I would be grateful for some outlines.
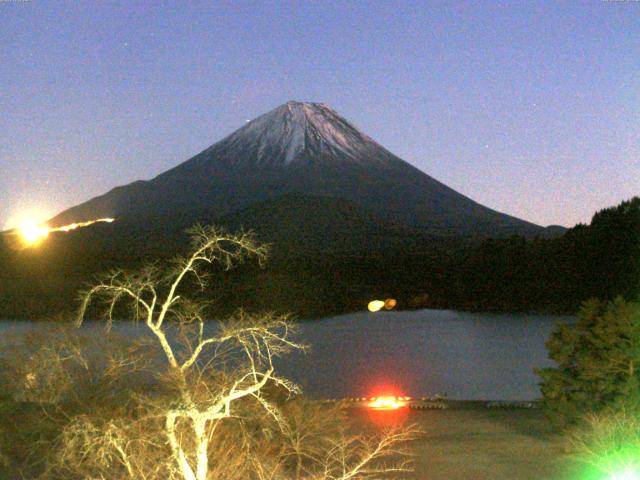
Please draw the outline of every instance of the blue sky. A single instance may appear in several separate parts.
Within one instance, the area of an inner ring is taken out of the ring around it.
[[[588,221],[594,212],[640,193],[640,1],[533,2],[337,2],[325,1],[303,2],[173,2],[15,1],[0,1],[0,228],[27,214],[45,217],[125,183],[154,176],[192,156],[255,117],[289,100],[325,102],[398,156],[460,192],[492,208],[538,223],[570,225]]]

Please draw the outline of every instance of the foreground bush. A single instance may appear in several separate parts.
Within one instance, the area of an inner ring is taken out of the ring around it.
[[[592,469],[601,474],[606,474],[608,478],[637,478],[640,474],[640,412],[636,409],[621,408],[614,410],[609,410],[598,413],[586,415],[584,419],[569,432],[569,439],[575,453],[581,461],[589,465]]]

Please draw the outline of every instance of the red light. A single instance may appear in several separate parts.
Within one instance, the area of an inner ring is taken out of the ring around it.
[[[373,398],[369,405],[370,408],[378,410],[395,410],[402,407],[406,406],[406,403],[401,398],[393,396],[382,396]]]

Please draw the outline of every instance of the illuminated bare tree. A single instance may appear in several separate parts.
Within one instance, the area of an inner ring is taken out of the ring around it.
[[[161,381],[169,395],[148,395],[144,400],[148,415],[128,421],[99,421],[81,416],[65,426],[59,464],[75,465],[75,472],[90,467],[94,472],[118,466],[120,476],[132,478],[173,478],[187,480],[205,480],[213,478],[320,478],[341,480],[379,477],[382,472],[406,472],[405,452],[395,448],[413,436],[412,430],[391,432],[374,441],[343,434],[312,446],[310,442],[293,442],[295,434],[281,408],[282,398],[298,392],[297,386],[275,373],[274,358],[304,347],[293,339],[294,328],[285,316],[270,314],[255,316],[241,311],[228,321],[216,323],[211,334],[205,326],[205,302],[189,300],[185,294],[190,283],[204,289],[208,282],[206,267],[217,263],[227,270],[248,258],[266,260],[267,248],[257,243],[251,234],[230,235],[216,228],[197,226],[191,232],[193,239],[191,254],[176,261],[174,267],[165,271],[155,263],[135,272],[113,271],[83,294],[78,319],[79,325],[94,305],[103,306],[100,315],[110,325],[124,306],[145,326],[159,345],[167,366]],[[275,450],[269,441],[252,440],[246,422],[231,426],[227,420],[250,418],[259,423],[257,432],[271,428],[278,432],[282,445]],[[140,455],[151,448],[170,453],[164,462],[161,455]],[[402,458],[390,467],[378,462],[395,456]],[[232,464],[234,455],[238,464],[235,473],[225,464]],[[289,466],[291,457],[296,459],[293,475]]]
[[[257,319],[244,314],[234,323],[223,325],[214,336],[205,336],[204,329],[203,305],[183,298],[180,290],[187,276],[191,276],[203,289],[206,283],[206,274],[201,267],[218,262],[227,268],[252,255],[262,261],[266,258],[267,248],[257,244],[250,234],[228,235],[214,228],[197,226],[191,231],[193,238],[192,252],[188,257],[177,260],[175,267],[166,275],[156,266],[149,266],[136,273],[113,272],[85,293],[78,320],[82,322],[90,302],[96,299],[106,305],[105,318],[110,324],[120,301],[129,301],[137,318],[142,320],[161,346],[178,389],[179,397],[174,405],[167,406],[164,416],[166,433],[173,460],[182,478],[189,480],[206,480],[209,469],[208,441],[220,420],[233,416],[233,404],[246,396],[255,399],[276,419],[279,411],[262,393],[267,384],[274,384],[289,392],[296,392],[296,386],[274,374],[273,358],[291,349],[302,348],[291,340],[291,329],[285,318],[271,315]],[[246,362],[234,362],[234,379],[219,382],[217,391],[211,391],[211,382],[206,381],[207,371],[219,372],[222,364],[229,361],[230,352],[245,354]],[[170,343],[169,322],[196,326],[182,338],[189,338],[185,348],[180,349]],[[209,354],[205,362],[199,362],[207,349]],[[188,430],[191,438],[186,442],[184,438]],[[192,451],[187,451],[186,445],[191,445]]]

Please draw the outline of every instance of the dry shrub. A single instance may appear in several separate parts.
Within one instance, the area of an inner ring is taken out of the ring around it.
[[[581,461],[602,472],[611,475],[627,470],[640,472],[640,412],[635,408],[620,407],[614,410],[610,409],[596,414],[587,415],[579,425],[569,431],[569,441],[573,451]]]

